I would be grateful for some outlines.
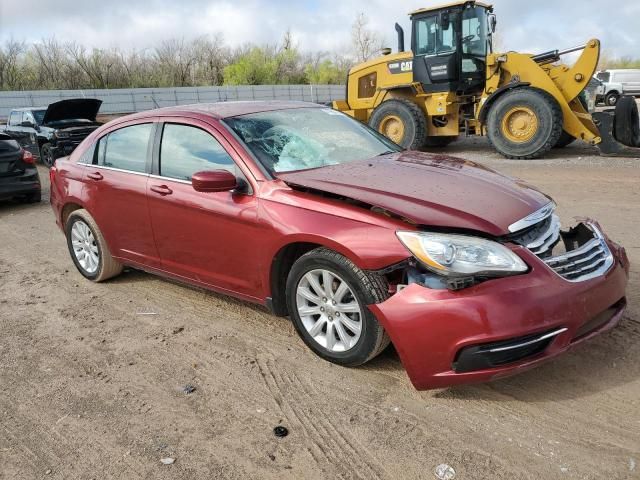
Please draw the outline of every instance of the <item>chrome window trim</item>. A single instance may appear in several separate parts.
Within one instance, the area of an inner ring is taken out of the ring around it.
[[[181,179],[177,179],[170,177],[163,176],[159,175],[152,174],[148,177],[160,180],[164,180],[176,182],[184,184],[192,185],[192,182],[190,181],[185,180]]]
[[[555,202],[552,201],[547,204],[541,208],[520,220],[512,224],[508,228],[509,232],[513,233],[517,232],[542,221],[552,215],[555,210],[556,206]]]
[[[543,341],[556,336],[567,331],[569,329],[564,327],[548,333],[534,339],[528,341],[513,345],[509,345],[504,347],[498,347],[490,349],[488,353],[494,353],[506,351],[524,347]]]
[[[77,162],[77,164],[82,165],[89,166],[97,169],[101,169],[114,171],[119,172],[126,173],[143,176],[150,176],[149,173],[143,172],[139,172],[127,170],[111,167],[85,163],[81,162]]]

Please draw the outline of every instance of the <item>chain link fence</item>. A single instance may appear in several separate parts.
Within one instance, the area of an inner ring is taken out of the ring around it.
[[[345,98],[345,86],[333,85],[261,85],[259,86],[229,86],[207,87],[109,89],[73,90],[6,91],[0,92],[0,120],[6,120],[11,109],[25,107],[45,107],[51,103],[70,98],[96,98],[103,101],[100,111],[101,114],[125,114],[169,106],[242,100],[291,100],[324,103]]]

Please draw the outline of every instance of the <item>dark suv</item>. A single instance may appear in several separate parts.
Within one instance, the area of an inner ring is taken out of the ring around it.
[[[16,140],[24,149],[29,151],[45,165],[50,168],[57,158],[70,154],[80,142],[102,124],[95,120],[102,101],[95,99],[69,99],[53,103],[46,107],[34,107],[13,109],[10,113],[8,123],[4,132]]]

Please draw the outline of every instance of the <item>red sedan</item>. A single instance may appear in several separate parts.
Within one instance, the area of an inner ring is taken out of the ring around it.
[[[520,371],[555,356],[617,324],[624,310],[629,263],[624,249],[609,239],[595,221],[584,220],[562,228],[552,200],[533,187],[469,161],[403,150],[356,120],[319,105],[288,102],[232,102],[161,109],[120,118],[96,130],[67,158],[59,159],[51,170],[51,202],[57,222],[66,236],[71,257],[82,276],[100,282],[119,274],[126,265],[265,305],[277,315],[289,315],[303,341],[319,356],[341,365],[354,366],[367,362],[393,343],[414,385],[421,389],[488,380]]]

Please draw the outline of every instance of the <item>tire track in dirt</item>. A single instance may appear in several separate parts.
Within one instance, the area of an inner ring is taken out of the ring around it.
[[[325,473],[338,471],[341,478],[376,479],[387,478],[386,471],[374,461],[362,446],[357,444],[347,432],[340,431],[332,421],[325,410],[319,406],[315,396],[310,393],[307,386],[299,378],[295,373],[289,373],[286,368],[277,368],[272,359],[264,356],[258,356],[258,363],[263,380],[273,399],[280,410],[290,422],[298,424],[315,447],[317,452],[323,457],[319,465]],[[315,407],[311,413],[306,410],[311,406]],[[318,462],[319,456],[310,452]]]

